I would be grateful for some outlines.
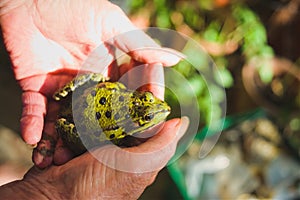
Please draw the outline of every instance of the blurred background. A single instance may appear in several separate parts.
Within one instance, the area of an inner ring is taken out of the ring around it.
[[[197,0],[193,1],[175,0],[136,0],[120,1],[114,0],[128,15],[139,28],[156,27],[172,29],[184,35],[203,47],[218,69],[219,76],[212,77],[216,85],[225,89],[226,95],[219,94],[212,102],[207,86],[200,73],[187,61],[173,67],[188,80],[196,95],[201,117],[196,136],[185,153],[177,160],[161,171],[153,185],[149,186],[139,199],[300,199],[300,58],[300,11],[300,0]],[[19,121],[21,113],[21,91],[13,77],[8,57],[2,41],[1,46],[0,75],[0,184],[21,178],[31,165],[31,148],[25,145],[19,137]],[[204,158],[200,158],[199,150],[205,138],[213,137],[218,131],[208,129],[209,125],[221,120],[224,124],[222,133],[213,150]],[[175,95],[167,91],[166,100],[172,107],[172,116],[180,115]],[[187,41],[181,49],[192,60],[197,60],[200,56]],[[210,68],[210,63],[202,60],[200,68],[204,71]],[[177,87],[181,89],[183,97],[190,98],[183,85],[179,83]],[[225,99],[227,103],[226,116],[222,115],[222,103]],[[175,45],[180,41],[172,40]]]

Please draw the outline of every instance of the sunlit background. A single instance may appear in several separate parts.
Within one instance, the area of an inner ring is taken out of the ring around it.
[[[220,77],[215,77],[215,82],[226,89],[226,95],[215,95],[214,102],[210,101],[210,95],[204,81],[189,63],[182,62],[173,67],[188,80],[197,96],[197,101],[200,111],[201,119],[196,137],[184,155],[170,165],[161,172],[152,186],[148,187],[140,199],[263,199],[267,198],[286,199],[300,199],[300,58],[300,14],[299,10],[300,4],[299,0],[244,0],[197,0],[193,1],[177,0],[156,0],[152,1],[140,0],[116,1],[112,1],[121,7],[139,28],[156,27],[172,29],[192,39],[204,48],[218,68]],[[1,46],[0,75],[0,184],[21,178],[31,165],[31,148],[23,144],[19,137],[19,121],[21,113],[21,92],[13,77],[8,57],[2,42]],[[224,120],[224,129],[215,147],[206,157],[200,159],[199,150],[206,137],[214,137],[215,132],[206,128],[217,120]],[[183,50],[185,54],[197,60],[201,55],[195,54],[192,47],[186,46]],[[166,91],[166,99],[170,105],[176,107],[176,99],[171,92]],[[222,99],[226,97],[227,107],[226,117],[221,116]],[[204,61],[197,64],[205,71],[210,65]],[[181,95],[188,97],[183,87]],[[183,45],[178,41],[174,40],[174,45]],[[179,115],[174,108],[173,116]],[[177,83],[179,88],[185,86]]]

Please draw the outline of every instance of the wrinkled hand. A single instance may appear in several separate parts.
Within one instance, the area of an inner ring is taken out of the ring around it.
[[[136,147],[121,149],[112,145],[96,149],[91,153],[86,153],[70,161],[64,165],[58,166],[52,166],[40,172],[37,168],[32,168],[26,175],[23,181],[11,183],[0,188],[0,194],[3,199],[136,199],[141,195],[145,188],[153,182],[158,172],[166,163],[174,153],[178,141],[188,127],[188,122],[187,118],[174,119],[167,122],[159,133],[144,143]],[[109,163],[109,167],[103,164],[104,163]],[[122,171],[117,169],[124,169],[127,171]]]
[[[175,65],[180,58],[175,54],[169,50],[161,51],[152,50],[148,47],[159,48],[157,44],[141,31],[134,31],[134,34],[122,34],[136,29],[122,11],[116,6],[107,1],[101,0],[94,0],[80,1],[82,0],[46,1],[21,0],[7,1],[1,1],[0,19],[5,44],[11,59],[15,76],[24,91],[22,96],[23,108],[21,123],[21,133],[24,140],[29,144],[35,144],[41,140],[43,130],[44,132],[44,139],[51,135],[51,140],[45,140],[44,146],[55,145],[59,148],[62,144],[60,142],[56,143],[58,139],[53,126],[58,107],[55,103],[51,102],[51,97],[54,92],[75,76],[87,57],[96,47],[100,46],[98,50],[101,52],[101,58],[97,58],[103,61],[100,71],[108,71],[105,67],[114,60],[113,50],[113,46],[117,47],[129,55],[135,60],[144,63],[161,63],[165,66]],[[42,167],[48,166],[53,162],[57,164],[63,163],[70,158],[67,154],[62,154],[59,150],[55,150],[56,155],[47,157],[35,156],[33,161]],[[138,49],[147,47],[147,50],[137,51]]]

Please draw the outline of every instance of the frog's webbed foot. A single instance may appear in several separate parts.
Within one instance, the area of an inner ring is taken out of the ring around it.
[[[55,127],[58,133],[62,139],[64,143],[75,155],[79,155],[85,152],[86,150],[86,149],[82,143],[76,128],[74,123],[68,121],[64,118],[59,118],[56,122]]]
[[[57,101],[58,101],[64,98],[81,86],[88,84],[88,85],[91,84],[99,83],[108,81],[109,79],[101,74],[97,73],[88,73],[90,74],[85,74],[79,75],[76,77],[62,88],[63,89],[58,90],[53,96],[53,98]]]

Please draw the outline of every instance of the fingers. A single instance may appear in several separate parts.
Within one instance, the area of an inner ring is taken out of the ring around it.
[[[23,108],[22,115],[20,123],[21,129],[21,134],[25,142],[29,144],[34,145],[38,142],[40,141],[44,124],[44,117],[46,113],[46,107],[47,101],[46,97],[41,94],[37,92],[27,91],[22,94],[22,98]]]
[[[150,91],[157,97],[163,100],[164,98],[164,73],[162,64],[158,63],[154,63],[156,64],[146,64],[143,71],[143,83],[144,83],[141,89],[143,91]]]
[[[55,146],[57,145],[58,135],[55,129],[55,122],[58,110],[59,110],[59,106],[56,102],[50,101],[48,104],[47,117],[46,115],[43,130],[42,137],[37,146],[34,150],[32,159],[36,166],[40,168],[44,168],[49,166],[53,164],[54,156],[56,152]]]
[[[63,143],[62,139],[60,138],[59,138],[56,145],[55,150],[53,157],[53,161],[55,165],[60,165],[64,164],[70,160],[74,157],[74,155]]]
[[[161,63],[165,66],[172,66],[178,63],[183,57],[177,51],[166,48],[162,48],[157,44],[147,35],[143,31],[139,30],[132,31],[115,36],[112,43],[123,51],[129,54],[131,57],[140,62],[147,63]]]
[[[103,25],[106,29],[104,35],[106,39],[113,37],[109,42],[112,45],[114,45],[126,53],[127,53],[136,60],[140,62],[147,63],[161,63],[165,66],[171,66],[177,64],[184,56],[177,51],[166,48],[162,48],[152,39],[146,34],[142,31],[137,29],[131,22],[123,12],[122,10],[117,7],[112,6],[111,11],[105,18]]]
[[[176,147],[177,143],[187,129],[189,123],[188,119],[185,117],[181,119],[173,119],[165,123],[164,127],[160,131],[160,132],[146,142],[138,146],[124,149],[114,146],[110,145],[102,148],[97,149],[91,152],[94,157],[100,162],[108,167],[121,171],[133,173],[140,173],[157,171],[163,168],[171,158],[175,152]]]
[[[163,100],[164,98],[164,74],[163,67],[161,63],[145,64],[137,62],[133,60],[132,59],[130,63],[126,63],[120,66],[120,73],[121,77],[118,80],[126,84],[128,88],[134,90],[138,89],[141,91],[150,91],[157,97]]]
[[[173,119],[169,121],[166,122],[164,126],[158,134],[157,134],[146,142],[137,147],[135,147],[129,148],[129,151],[134,152],[140,152],[149,153],[156,152],[167,149],[168,147],[169,152],[167,151],[163,153],[167,153],[164,155],[161,154],[163,159],[164,158],[169,157],[169,160],[174,153],[175,153],[175,149],[178,142],[182,136],[183,136],[187,129],[189,124],[189,120],[187,117],[183,117],[180,119]],[[159,158],[157,157],[157,155],[155,159]]]
[[[50,130],[54,128],[54,124],[53,122],[51,123],[46,123],[44,129],[45,129],[43,133],[42,139],[39,142],[37,146],[34,150],[33,152],[32,159],[35,165],[39,168],[44,168],[50,166],[53,162],[53,158],[54,150],[56,143],[57,138],[54,138],[51,134]]]

